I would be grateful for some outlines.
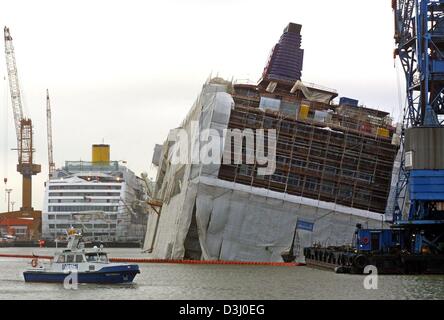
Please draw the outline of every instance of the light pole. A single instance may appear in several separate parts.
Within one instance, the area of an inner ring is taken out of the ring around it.
[[[7,195],[7,203],[8,211],[6,212],[11,212],[10,207],[10,195],[12,191],[12,189],[5,189],[5,191]]]

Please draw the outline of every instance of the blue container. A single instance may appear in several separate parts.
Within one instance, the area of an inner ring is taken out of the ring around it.
[[[410,196],[411,200],[430,201],[444,201],[444,170],[412,170],[410,174],[409,185]]]
[[[349,98],[345,97],[341,97],[339,103],[339,105],[341,105],[356,106],[357,108],[359,101],[359,100]]]

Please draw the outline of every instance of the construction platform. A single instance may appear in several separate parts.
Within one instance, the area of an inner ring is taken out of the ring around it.
[[[313,247],[304,249],[305,258],[307,266],[312,267],[331,270],[337,273],[364,274],[364,269],[368,266],[373,266],[377,268],[378,274],[392,275],[405,274],[444,274],[444,255],[427,255],[413,254],[401,252],[386,254],[374,253],[358,253],[350,248],[342,247],[330,247],[326,248]]]

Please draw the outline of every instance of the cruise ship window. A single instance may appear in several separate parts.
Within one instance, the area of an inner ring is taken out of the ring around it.
[[[76,255],[75,261],[76,263],[80,263],[83,262],[83,255]]]
[[[94,224],[94,228],[102,228],[100,229],[108,228],[108,224]]]
[[[334,195],[335,189],[335,184],[332,182],[324,181],[321,187],[321,192],[322,192],[328,195]]]
[[[69,263],[73,263],[74,261],[74,255],[70,254],[68,255],[67,256],[66,262]]]
[[[290,173],[288,179],[288,184],[292,186],[301,187],[303,186],[303,181],[300,176],[292,173]]]
[[[310,191],[317,191],[319,186],[318,183],[318,179],[311,177],[307,177],[305,184],[305,188]]]
[[[57,263],[65,263],[65,255],[60,255],[57,261]]]
[[[371,200],[371,193],[370,191],[361,189],[362,190],[356,190],[357,192],[355,194],[355,198],[363,201],[367,201]]]

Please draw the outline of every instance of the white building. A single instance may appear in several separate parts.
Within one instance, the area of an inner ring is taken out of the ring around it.
[[[43,238],[50,240],[63,238],[66,234],[66,229],[72,227],[82,229],[84,236],[97,241],[138,242],[143,241],[146,225],[146,214],[140,210],[141,206],[137,205],[144,197],[145,192],[142,181],[130,170],[116,161],[109,161],[109,146],[95,145],[93,149],[93,162],[75,161],[77,162],[67,161],[64,167],[56,171],[52,178],[46,184],[42,217],[42,230]],[[101,158],[100,153],[105,149],[105,156]]]

